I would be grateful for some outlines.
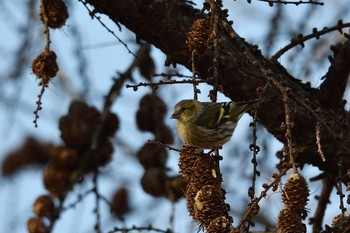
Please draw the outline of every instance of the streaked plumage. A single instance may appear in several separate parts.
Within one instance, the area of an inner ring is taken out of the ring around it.
[[[174,112],[171,117],[172,119],[176,119],[178,133],[182,141],[192,146],[205,149],[215,149],[220,147],[230,140],[238,121],[245,112],[259,105],[265,99],[258,99],[250,101],[233,103],[235,102],[212,103],[214,102],[201,102],[194,100],[182,100],[175,105]]]

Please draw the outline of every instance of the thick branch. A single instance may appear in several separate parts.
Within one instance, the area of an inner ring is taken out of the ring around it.
[[[344,104],[343,97],[349,76],[350,72],[350,42],[349,40],[343,44],[339,44],[331,47],[334,52],[334,58],[330,67],[325,77],[326,77],[325,81],[321,84],[320,89],[321,99],[323,104],[331,109],[337,109],[343,108]]]
[[[315,233],[321,232],[325,213],[327,206],[330,202],[329,201],[334,186],[334,182],[330,178],[326,176],[323,180],[323,184],[322,189],[321,196],[318,197],[318,204],[316,210],[314,214],[314,217],[310,218],[310,222],[313,226],[313,228],[312,232]]]
[[[258,116],[261,122],[276,138],[285,143],[285,129],[280,127],[285,118],[282,100],[281,86],[289,90],[289,105],[294,115],[292,132],[294,147],[297,156],[296,161],[302,164],[313,164],[337,177],[337,158],[343,156],[343,165],[345,172],[350,166],[350,160],[348,155],[350,151],[349,118],[343,108],[339,109],[333,115],[328,112],[328,107],[319,104],[320,96],[319,91],[301,83],[290,75],[279,63],[269,60],[261,55],[260,51],[254,46],[245,42],[238,36],[233,36],[221,28],[218,33],[220,50],[219,68],[220,76],[217,83],[223,87],[223,93],[235,101],[257,98],[257,88],[263,87],[268,83],[272,84],[266,89],[266,94],[274,97],[268,102],[263,104]],[[183,65],[191,70],[191,55],[186,46],[186,36],[195,19],[198,17],[199,11],[194,9],[181,0],[163,1],[129,0],[87,0],[88,3],[94,6],[96,12],[108,15],[116,23],[121,23],[135,33],[138,37],[151,43],[160,49],[175,62]],[[196,68],[202,78],[211,77],[210,70],[212,58],[209,53],[199,57],[196,63]],[[315,127],[318,122],[321,127],[320,135],[323,152],[327,162],[323,162],[318,153],[315,138]]]

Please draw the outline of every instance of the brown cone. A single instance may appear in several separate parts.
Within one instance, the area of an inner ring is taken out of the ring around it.
[[[308,201],[309,194],[309,190],[308,185],[304,177],[297,173],[293,173],[288,179],[288,180],[283,189],[282,200],[284,204],[286,209],[290,209],[295,211],[296,213],[305,215],[305,207]],[[304,218],[307,216],[303,216]]]
[[[199,19],[195,20],[187,35],[187,38],[186,43],[190,51],[194,51],[195,50],[199,53],[203,53],[206,51],[209,34],[210,29],[210,25],[208,20],[206,19]]]
[[[294,211],[290,209],[283,209],[280,213],[278,217],[277,226],[277,233],[304,233],[306,232],[306,228],[304,224],[302,224],[302,220],[299,214]]]

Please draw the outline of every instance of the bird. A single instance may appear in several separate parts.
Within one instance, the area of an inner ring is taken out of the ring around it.
[[[264,98],[257,99],[243,102],[223,102],[219,103],[211,102],[202,102],[191,99],[185,99],[180,101],[175,105],[173,113],[170,118],[176,120],[178,134],[182,141],[191,146],[204,149],[220,149],[225,143],[229,141],[234,131],[239,120],[244,113],[256,107],[267,100]]]

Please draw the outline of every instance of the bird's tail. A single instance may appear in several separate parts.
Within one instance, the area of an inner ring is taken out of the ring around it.
[[[268,101],[268,99],[266,98],[261,98],[257,99],[248,101],[236,102],[231,102],[230,105],[230,114],[228,115],[231,115],[233,119],[239,120],[242,115],[246,112],[258,106],[262,103]]]

